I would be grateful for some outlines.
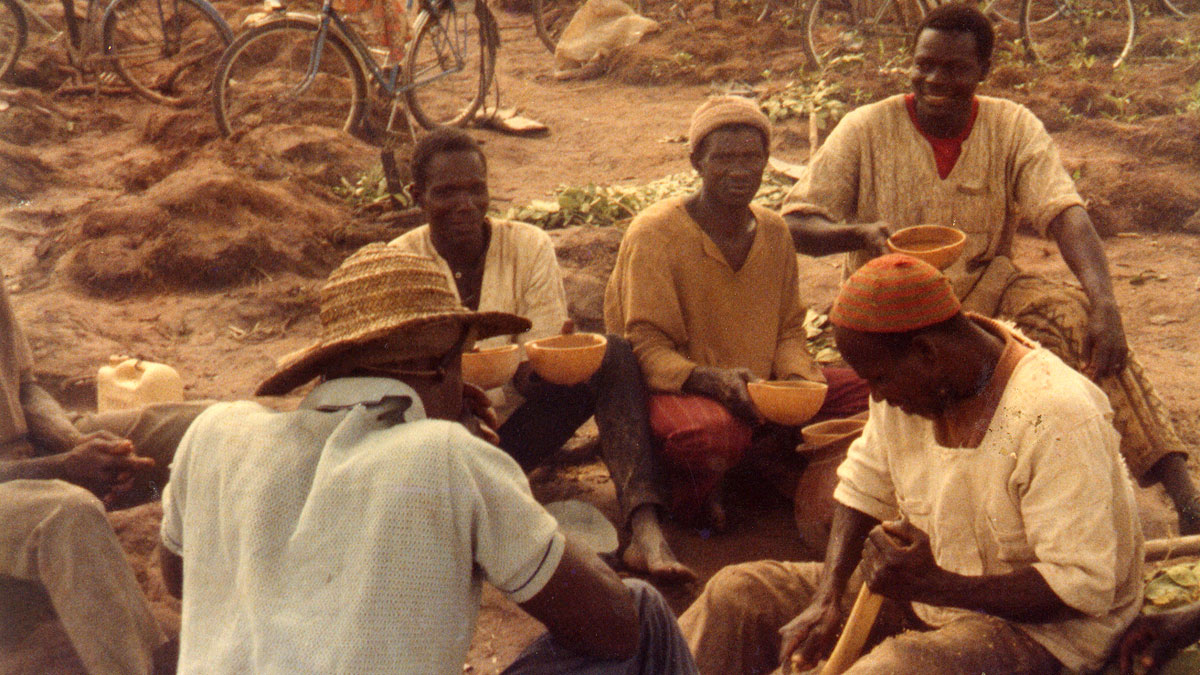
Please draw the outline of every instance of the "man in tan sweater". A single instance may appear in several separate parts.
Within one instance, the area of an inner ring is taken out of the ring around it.
[[[674,512],[686,519],[703,514],[718,530],[723,524],[719,485],[725,473],[744,459],[756,431],[767,430],[748,395],[747,382],[760,379],[801,379],[830,382],[830,390],[819,417],[847,416],[866,409],[866,387],[846,369],[820,369],[811,357],[805,345],[804,309],[799,296],[797,264],[783,219],[768,209],[750,204],[759,187],[769,152],[770,123],[751,101],[736,97],[719,97],[702,104],[693,117],[690,131],[691,159],[703,182],[700,191],[688,197],[668,199],[649,208],[634,220],[624,238],[605,295],[605,320],[608,331],[626,337],[632,344],[652,395],[649,402],[651,430],[663,443]]]
[[[1200,532],[1200,502],[1186,470],[1187,454],[1164,406],[1128,349],[1101,242],[1054,144],[1041,122],[1027,108],[1008,100],[974,95],[989,69],[994,35],[989,21],[973,7],[952,3],[930,13],[916,31],[914,43],[913,94],[895,96],[850,112],[832,132],[789,195],[782,210],[798,250],[814,256],[848,251],[847,275],[880,252],[890,231],[929,222],[956,226],[968,235],[961,258],[945,271],[967,310],[1013,320],[1024,333],[1094,380],[1112,401],[1123,455],[1135,477],[1147,482],[1161,482],[1179,510],[1181,531]],[[1018,271],[1012,259],[1012,243],[1019,223],[1027,222],[1041,235],[1053,239],[1084,291]]]

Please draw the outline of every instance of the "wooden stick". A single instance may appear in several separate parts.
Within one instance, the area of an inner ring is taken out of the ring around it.
[[[1150,540],[1144,544],[1144,559],[1148,561],[1155,561],[1184,556],[1200,554],[1200,535],[1185,536]]]
[[[846,625],[833,651],[821,672],[821,675],[839,675],[853,665],[864,645],[881,607],[883,597],[870,591],[864,583],[860,589],[858,595],[849,615]]]

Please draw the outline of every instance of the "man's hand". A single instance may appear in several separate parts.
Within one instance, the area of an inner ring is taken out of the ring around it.
[[[802,672],[812,668],[831,651],[838,637],[840,627],[844,617],[839,601],[835,598],[814,598],[813,602],[799,615],[779,630],[782,638],[780,657],[780,662],[783,674]]]
[[[463,382],[463,410],[459,421],[473,434],[493,445],[498,445],[500,441],[497,431],[499,425],[498,418],[489,398],[483,390],[475,385]]]
[[[106,431],[98,431],[84,436],[82,441],[68,452],[56,456],[62,479],[91,491],[107,503],[130,488],[138,475],[154,468],[155,462],[151,458],[135,456],[133,442],[118,437]]]
[[[1138,617],[1119,641],[1120,675],[1136,675],[1140,673],[1151,675],[1158,673],[1177,652],[1195,642],[1200,636],[1200,605],[1158,614]]]
[[[1092,307],[1088,319],[1087,332],[1083,342],[1084,354],[1087,359],[1085,374],[1090,378],[1095,380],[1119,373],[1125,366],[1128,349],[1120,315],[1114,303],[1103,303]]]
[[[941,572],[932,553],[929,536],[906,520],[884,522],[872,529],[864,545],[861,567],[865,582],[870,590],[883,596],[899,601],[922,600],[925,586]]]
[[[855,225],[855,233],[862,241],[861,248],[867,250],[873,258],[891,252],[886,245],[887,240],[892,234],[891,228],[887,222],[879,222]]]
[[[754,424],[762,422],[762,417],[749,396],[747,383],[761,380],[746,368],[729,369],[701,366],[697,366],[686,381],[683,389],[685,393],[698,394],[712,398],[727,408],[734,416]]]

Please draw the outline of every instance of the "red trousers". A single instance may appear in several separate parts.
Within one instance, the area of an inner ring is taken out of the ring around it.
[[[741,463],[752,446],[753,429],[749,424],[735,417],[721,404],[702,395],[651,394],[649,401],[650,426],[654,436],[661,441],[661,450],[667,469],[672,511],[677,517],[687,520],[694,519],[707,499],[718,486],[727,471]],[[869,396],[868,384],[848,368],[823,368],[829,388],[823,405],[811,422],[849,417],[867,410]]]

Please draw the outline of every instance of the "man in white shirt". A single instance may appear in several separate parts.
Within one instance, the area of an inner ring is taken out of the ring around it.
[[[526,223],[488,218],[487,161],[475,140],[461,129],[442,128],[423,136],[414,148],[411,163],[414,195],[430,222],[392,241],[390,245],[434,259],[464,306],[472,309],[507,312],[530,319],[532,327],[520,335],[499,337],[479,345],[484,348],[512,342],[519,344],[560,333],[569,319],[565,292],[552,241],[544,231]],[[492,394],[502,399],[496,407],[501,419],[498,444],[528,472],[550,457],[594,414],[599,432],[599,452],[610,473],[629,540],[622,557],[627,566],[662,580],[693,580],[696,575],[676,559],[659,525],[663,499],[650,432],[647,398],[638,364],[628,340],[609,334],[606,352],[598,371],[586,382],[572,386],[559,386],[540,379],[524,361],[510,385]]]
[[[333,272],[321,295],[322,340],[291,357],[257,390],[260,395],[281,395],[317,377],[323,380],[293,412],[277,412],[250,402],[217,404],[198,418],[180,444],[164,499],[162,568],[169,590],[183,598],[179,673],[460,673],[473,634],[482,582],[486,579],[546,625],[550,633],[524,654],[511,672],[572,672],[695,672],[669,610],[653,588],[637,580],[624,585],[591,551],[568,540],[533,498],[523,473],[510,457],[451,420],[465,419],[460,352],[474,340],[527,330],[528,320],[501,312],[473,312],[461,307],[433,260],[376,243],[358,251]]]
[[[873,646],[847,673],[1056,673],[1097,668],[1141,606],[1141,537],[1130,476],[1119,454],[1108,402],[1099,388],[1048,351],[994,321],[962,312],[948,280],[927,264],[905,256],[890,255],[868,262],[846,281],[830,314],[840,351],[871,389],[870,419],[838,471],[837,508],[824,564],[763,561],[724,569],[679,621],[703,672],[765,673],[779,665],[814,664],[830,651],[844,617],[851,575],[858,565],[869,589],[885,598],[877,627],[887,639]]]

